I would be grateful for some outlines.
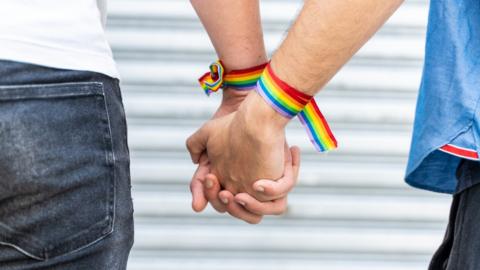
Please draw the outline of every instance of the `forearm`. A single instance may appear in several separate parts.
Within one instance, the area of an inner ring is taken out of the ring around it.
[[[217,53],[219,59],[221,59],[227,71],[249,68],[266,62],[266,55],[261,24],[258,0],[190,0],[208,34]]]
[[[319,91],[338,71],[369,39],[387,20],[401,4],[404,0],[339,0],[335,1],[325,0],[306,0],[301,12],[286,38],[272,58],[271,65],[274,71],[281,79],[302,92],[313,95]]]

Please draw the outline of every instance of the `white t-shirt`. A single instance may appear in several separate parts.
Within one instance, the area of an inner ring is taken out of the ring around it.
[[[112,77],[119,78],[111,50],[106,38],[104,29],[106,21],[106,0],[0,0],[0,59],[31,63],[50,67],[67,69],[92,71],[102,73]]]

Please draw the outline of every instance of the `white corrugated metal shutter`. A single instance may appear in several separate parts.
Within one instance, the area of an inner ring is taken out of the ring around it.
[[[340,143],[340,149],[327,155],[315,154],[299,123],[289,125],[288,136],[291,143],[300,145],[303,151],[301,175],[299,185],[290,196],[288,213],[281,217],[267,217],[262,224],[253,226],[216,213],[209,208],[204,214],[195,214],[190,208],[189,181],[194,169],[184,147],[184,139],[212,114],[219,101],[219,95],[207,99],[195,82],[215,57],[211,45],[188,1],[162,0],[111,0],[108,33],[123,79],[123,94],[128,117],[136,216],[136,241],[129,265],[130,270],[176,269],[183,270],[275,269],[382,270],[407,270],[425,269],[429,259],[442,237],[449,206],[449,197],[408,188],[402,179],[408,150],[416,96],[421,74],[427,7],[426,1],[407,1],[399,11],[318,96],[318,103],[330,121]],[[271,52],[278,44],[302,2],[290,0],[261,0],[266,42]]]

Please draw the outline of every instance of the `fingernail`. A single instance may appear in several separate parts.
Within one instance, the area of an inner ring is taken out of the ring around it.
[[[245,202],[238,200],[237,199],[237,203],[238,203],[243,206],[247,205],[246,204]]]
[[[228,204],[228,199],[226,198],[221,198],[221,200],[224,204]]]
[[[256,191],[260,192],[264,192],[265,190],[263,186],[257,186],[256,189]]]
[[[213,184],[212,180],[208,179],[207,178],[205,185],[207,189],[209,189],[213,187]]]

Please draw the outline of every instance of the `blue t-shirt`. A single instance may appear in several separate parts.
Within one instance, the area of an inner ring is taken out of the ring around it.
[[[412,142],[406,176],[406,182],[413,186],[437,192],[452,193],[468,187],[465,183],[458,185],[455,174],[457,167],[462,158],[478,161],[480,137],[480,111],[479,107],[480,95],[480,0],[431,0],[427,33],[426,50],[423,74],[417,105]]]

